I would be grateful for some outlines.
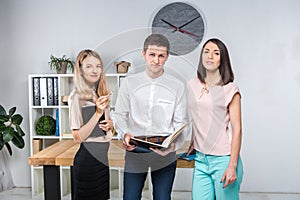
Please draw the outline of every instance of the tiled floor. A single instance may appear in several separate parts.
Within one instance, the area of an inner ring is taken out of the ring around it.
[[[266,193],[241,193],[240,195],[240,199],[243,200],[300,200],[300,194],[294,194]],[[31,188],[13,188],[15,189],[0,192],[0,200],[31,200],[29,199],[38,200],[44,200],[43,196],[39,196],[34,198],[31,197]],[[173,192],[172,195],[172,200],[190,200],[191,196],[190,192]],[[111,190],[111,200],[118,200],[123,199],[118,197],[118,192],[117,190],[113,190],[112,192]],[[144,196],[142,200],[150,200],[149,194],[150,193],[146,192],[142,195]],[[66,196],[61,199],[64,200],[71,200],[70,196]]]

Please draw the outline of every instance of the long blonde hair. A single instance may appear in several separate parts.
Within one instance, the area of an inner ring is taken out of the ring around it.
[[[103,64],[102,60],[99,54],[95,51],[89,49],[85,49],[85,50],[80,51],[76,59],[74,73],[74,87],[76,91],[80,96],[80,98],[85,99],[94,99],[94,95],[93,88],[91,88],[87,85],[85,80],[81,74],[80,69],[85,58],[89,57],[87,56],[92,56],[96,58],[100,61],[101,67],[102,72],[101,72],[97,87],[97,95],[100,96],[106,95],[109,93],[109,89],[108,84],[106,80]]]

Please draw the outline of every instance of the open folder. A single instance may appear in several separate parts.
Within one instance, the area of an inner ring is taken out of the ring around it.
[[[151,148],[157,148],[159,149],[164,148],[168,148],[171,143],[178,137],[189,124],[191,122],[188,122],[185,124],[175,132],[174,133],[169,135],[161,144],[157,143],[150,142],[145,140],[133,137],[131,137],[129,144],[148,149]]]

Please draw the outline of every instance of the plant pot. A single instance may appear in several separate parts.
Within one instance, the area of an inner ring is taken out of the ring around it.
[[[0,152],[0,192],[6,190],[12,189],[14,186],[14,185],[11,173],[10,167],[8,163],[8,155],[6,151],[5,150],[7,149],[2,149]]]
[[[66,74],[67,70],[67,65],[68,63],[67,62],[66,62],[59,63],[60,67],[59,68],[61,69],[57,69],[57,74]]]

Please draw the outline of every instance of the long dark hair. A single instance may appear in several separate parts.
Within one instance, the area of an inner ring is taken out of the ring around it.
[[[234,80],[234,76],[231,65],[229,54],[227,48],[224,43],[220,40],[216,38],[213,38],[208,40],[203,44],[200,56],[200,60],[198,65],[197,76],[199,80],[203,83],[205,83],[206,71],[205,67],[203,66],[202,55],[205,47],[207,43],[211,42],[217,45],[220,50],[220,66],[219,68],[220,74],[222,78],[222,84],[225,85],[230,82],[233,82]]]

